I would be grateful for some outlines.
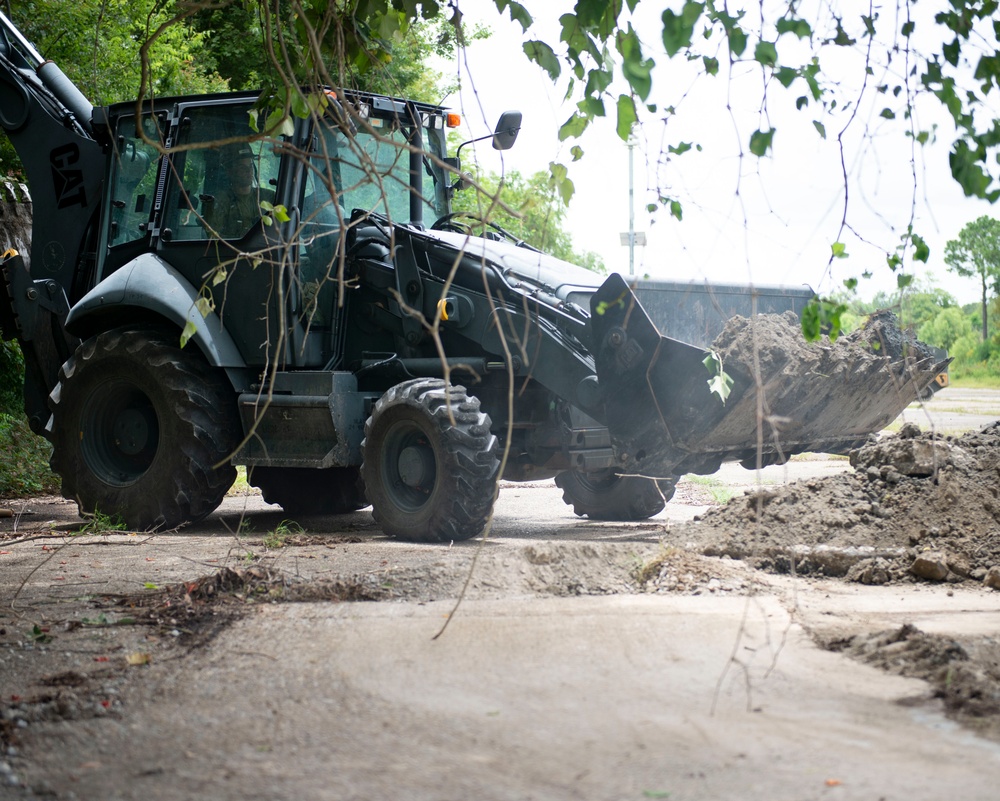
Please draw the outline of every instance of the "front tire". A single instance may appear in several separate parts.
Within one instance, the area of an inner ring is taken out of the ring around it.
[[[51,414],[52,469],[62,477],[62,495],[77,502],[81,515],[102,514],[120,517],[128,528],[138,530],[164,530],[201,519],[217,508],[237,473],[228,460],[242,435],[233,391],[224,373],[207,365],[199,354],[180,350],[171,334],[127,327],[105,332],[82,343],[60,371],[60,380],[50,397]]]
[[[248,468],[248,483],[260,488],[265,502],[280,505],[286,513],[295,515],[344,514],[363,509],[367,505],[358,467],[333,467],[324,469],[302,468],[284,468],[257,466]]]
[[[499,464],[496,437],[492,435],[490,418],[481,411],[478,399],[467,394],[463,387],[448,385],[441,379],[425,378],[404,382],[389,389],[376,404],[365,426],[361,474],[374,517],[385,533],[403,539],[426,542],[443,542],[470,539],[483,531],[495,502]]]
[[[633,521],[647,519],[659,513],[674,494],[676,479],[652,479],[635,476],[620,476],[608,470],[591,473],[572,471],[563,472],[556,476],[555,483],[563,492],[564,503],[572,506],[576,515],[596,520],[619,521]]]

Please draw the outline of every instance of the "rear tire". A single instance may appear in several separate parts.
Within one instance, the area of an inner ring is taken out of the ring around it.
[[[426,542],[443,542],[470,539],[483,531],[495,502],[499,464],[496,437],[492,435],[490,418],[480,410],[479,399],[468,395],[463,387],[448,385],[441,379],[425,378],[408,381],[391,388],[378,400],[366,424],[361,473],[375,519],[385,533],[402,539]]]
[[[121,517],[127,528],[138,530],[163,530],[199,520],[217,508],[237,473],[228,460],[241,436],[234,392],[223,372],[207,365],[198,353],[179,350],[176,338],[167,333],[121,327],[85,341],[61,369],[59,382],[50,397],[52,454],[50,467],[62,477],[62,494],[77,502],[81,515],[102,514]]]
[[[247,469],[248,481],[252,486],[260,487],[265,502],[280,505],[286,513],[295,515],[344,514],[356,511],[367,506],[358,467],[333,467],[324,469],[253,466]]]
[[[576,515],[596,520],[631,521],[647,519],[659,513],[673,496],[677,479],[652,479],[635,476],[620,476],[608,470],[591,473],[572,471],[563,472],[556,476],[555,483],[563,492],[564,503],[572,506]]]

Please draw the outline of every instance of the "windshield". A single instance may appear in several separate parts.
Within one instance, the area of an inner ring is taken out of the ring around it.
[[[406,223],[412,221],[411,200],[413,194],[411,176],[411,153],[407,140],[407,132],[392,120],[375,118],[350,138],[338,128],[324,127],[314,142],[314,156],[306,183],[306,196],[315,195],[315,199],[305,206],[317,207],[328,204],[332,195],[339,206],[341,216],[348,217],[356,210],[379,213],[396,222]],[[422,220],[432,222],[445,214],[442,181],[434,173],[433,160],[426,156],[422,161],[421,176]],[[436,153],[440,151],[439,132],[423,128],[423,149]]]

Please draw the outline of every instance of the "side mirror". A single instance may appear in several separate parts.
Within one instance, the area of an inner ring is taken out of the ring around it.
[[[518,111],[506,111],[501,116],[493,134],[469,140],[460,144],[454,157],[444,159],[444,163],[450,170],[460,173],[461,168],[460,151],[467,145],[487,139],[492,139],[493,148],[500,151],[509,150],[515,142],[521,126],[522,114]],[[449,193],[471,186],[471,182],[464,174],[460,174],[457,180],[448,189]]]
[[[521,126],[522,116],[521,112],[517,111],[507,111],[502,114],[497,124],[492,138],[493,149],[503,151],[510,149],[514,144],[516,140]]]

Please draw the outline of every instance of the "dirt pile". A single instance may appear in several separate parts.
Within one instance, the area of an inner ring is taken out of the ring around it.
[[[794,376],[803,376],[813,372],[828,376],[832,370],[840,374],[855,373],[871,364],[879,370],[887,359],[898,364],[929,364],[934,362],[934,353],[909,332],[900,329],[896,316],[890,311],[884,310],[870,316],[864,326],[849,334],[836,339],[810,343],[804,340],[798,315],[790,311],[780,315],[765,314],[749,318],[736,316],[730,319],[711,347],[724,357],[724,363],[744,365],[749,369],[757,367],[765,374],[780,370]]]
[[[794,314],[731,318],[712,346],[733,384],[724,408],[713,411],[692,403],[681,421],[666,417],[676,432],[677,442],[691,454],[676,472],[710,472],[721,461],[738,461],[752,466],[760,456],[764,465],[783,462],[789,455],[802,452],[844,453],[863,444],[869,435],[882,430],[916,398],[943,366],[924,345],[900,329],[893,314],[887,312],[872,316],[862,329],[832,341],[806,342]]]
[[[933,696],[942,700],[949,715],[982,734],[998,740],[1000,733],[1000,640],[993,638],[966,638],[927,634],[908,623],[896,629],[855,635],[846,639],[820,640],[820,645],[889,672],[922,679],[930,683]]]
[[[672,536],[706,554],[746,559],[767,569],[845,577],[873,585],[911,576],[933,580],[975,580],[1000,588],[1000,422],[956,438],[941,438],[907,424],[897,436],[889,436],[852,452],[851,460],[856,472],[754,491],[704,515],[698,524],[678,529]]]

